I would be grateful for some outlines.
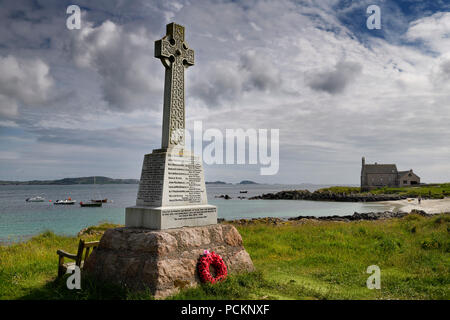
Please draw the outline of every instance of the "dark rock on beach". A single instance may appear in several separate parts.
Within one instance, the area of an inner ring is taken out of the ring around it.
[[[256,224],[260,223],[265,224],[280,225],[285,224],[291,222],[306,220],[322,221],[339,221],[346,222],[368,220],[377,220],[397,218],[402,218],[410,214],[417,214],[422,216],[429,217],[433,214],[427,214],[425,211],[413,209],[410,213],[404,212],[391,212],[393,211],[378,212],[360,213],[356,212],[352,215],[340,216],[336,215],[328,216],[301,216],[289,218],[284,218],[268,217],[262,218],[244,219],[240,219],[228,221],[221,219],[220,223],[230,222],[235,225],[243,225],[241,226]]]
[[[242,219],[238,219],[230,221],[228,221],[235,225],[239,225],[243,226],[255,224],[259,223],[264,224],[268,224],[277,225],[281,224],[286,223],[287,220],[282,218],[269,217],[265,217],[265,218]]]
[[[226,200],[233,199],[228,195],[227,194],[225,195],[215,196],[215,198],[222,198]]]
[[[311,216],[300,216],[287,219],[291,221],[306,219],[310,219],[328,221],[349,221],[372,220],[377,220],[395,218],[401,218],[409,214],[405,212],[396,212],[386,211],[384,212],[378,212],[360,213],[356,212],[352,215],[340,216],[335,215],[331,216],[323,216],[319,217]],[[422,215],[427,215],[424,211]]]

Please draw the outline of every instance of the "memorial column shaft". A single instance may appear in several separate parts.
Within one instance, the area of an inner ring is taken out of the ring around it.
[[[185,125],[185,105],[184,82],[184,67],[181,59],[175,58],[175,62],[171,63],[171,67],[165,69],[164,105],[163,110],[163,116],[162,137],[161,148],[166,149],[175,146],[183,147],[185,143],[184,135]]]

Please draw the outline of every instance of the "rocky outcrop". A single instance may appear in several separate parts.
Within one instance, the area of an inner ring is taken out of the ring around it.
[[[406,199],[406,197],[395,194],[382,194],[360,193],[355,193],[351,194],[345,193],[335,193],[328,191],[322,191],[318,190],[313,192],[306,190],[290,190],[288,191],[282,191],[275,193],[269,193],[249,198],[249,200],[263,199],[264,200],[303,200],[326,201],[353,202],[367,202],[388,201]]]
[[[101,239],[99,246],[89,257],[84,266],[85,271],[97,279],[118,284],[133,290],[142,290],[149,288],[151,293],[157,298],[162,298],[175,293],[181,288],[195,285],[200,282],[197,272],[197,263],[198,259],[205,249],[215,252],[222,256],[230,273],[255,270],[252,261],[242,244],[242,239],[235,226],[222,224],[197,227],[191,227],[163,230],[153,230],[137,228],[117,228],[107,230]]]
[[[235,225],[244,226],[257,224],[280,225],[284,225],[288,222],[291,222],[304,220],[327,221],[341,221],[345,222],[367,220],[376,220],[396,218],[402,218],[410,214],[416,214],[428,217],[432,216],[432,214],[427,214],[425,211],[413,209],[410,213],[402,212],[391,212],[393,211],[378,212],[360,213],[356,212],[352,215],[338,216],[339,215],[325,216],[301,216],[289,218],[284,218],[268,217],[262,218],[244,219],[240,219],[228,221],[226,222]]]
[[[286,223],[287,219],[280,218],[274,217],[266,217],[262,218],[243,219],[239,219],[228,221],[230,222],[234,225],[244,226],[256,224],[274,225],[278,225]]]
[[[378,212],[360,213],[356,212],[352,215],[340,216],[335,215],[331,216],[324,216],[320,217],[310,216],[300,216],[287,219],[293,221],[306,219],[310,219],[328,221],[349,221],[372,220],[376,220],[396,218],[401,218],[406,216],[410,214],[418,214],[424,216],[431,216],[424,211],[418,210],[412,210],[411,213],[401,212],[391,212],[393,211]]]

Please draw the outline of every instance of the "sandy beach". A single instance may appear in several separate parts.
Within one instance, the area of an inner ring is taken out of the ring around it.
[[[404,200],[391,201],[381,202],[388,205],[392,205],[391,211],[398,211],[409,212],[414,209],[422,210],[429,214],[442,213],[450,212],[450,198],[438,199],[434,199],[430,200],[424,199],[422,200],[419,206],[417,198],[409,198]]]

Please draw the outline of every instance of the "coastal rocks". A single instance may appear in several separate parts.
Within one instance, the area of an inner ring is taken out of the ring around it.
[[[310,216],[300,216],[287,219],[290,221],[295,221],[307,219],[326,221],[351,221],[372,220],[376,220],[396,218],[401,218],[406,216],[410,214],[419,214],[423,216],[430,216],[426,212],[418,210],[412,210],[411,213],[401,212],[391,212],[393,211],[378,212],[360,213],[356,212],[352,215],[340,216],[335,215],[331,216],[324,216],[320,217]]]
[[[267,224],[278,225],[286,223],[286,219],[271,217],[267,217],[263,218],[243,219],[234,220],[230,221],[235,225],[239,225],[244,226],[248,225],[261,224]]]
[[[394,194],[382,194],[360,193],[349,194],[345,193],[334,193],[330,191],[322,191],[318,190],[313,192],[306,190],[291,190],[287,191],[281,191],[276,193],[272,193],[264,194],[257,196],[249,198],[249,200],[255,200],[259,199],[268,200],[302,200],[325,201],[352,202],[368,202],[387,201],[407,199],[405,198],[407,197]]]
[[[429,214],[428,214],[423,210],[414,209],[412,210],[411,210],[410,214],[416,214],[424,216],[429,216]]]
[[[228,195],[227,194],[225,195],[215,196],[215,198],[222,198],[226,200],[233,199]]]
[[[206,226],[160,230],[154,230],[138,228],[117,228],[107,230],[101,240],[99,246],[89,257],[84,266],[84,270],[97,279],[118,284],[133,290],[143,290],[148,288],[155,298],[162,298],[175,293],[181,288],[192,286],[200,283],[196,267],[198,259],[204,250],[214,251],[223,257],[229,273],[255,270],[252,261],[242,244],[242,238],[234,226],[227,224],[219,224]]]
[[[291,190],[289,191],[282,191],[275,193],[271,193],[263,194],[258,196],[250,197],[249,200],[256,200],[260,199],[267,200],[310,200],[311,198],[313,193],[307,190]]]
[[[346,222],[368,220],[377,220],[397,218],[402,218],[411,214],[415,214],[430,218],[433,214],[427,214],[425,211],[413,209],[410,213],[404,212],[391,212],[393,211],[378,212],[360,213],[356,212],[352,215],[338,216],[339,215],[325,216],[302,216],[287,218],[266,217],[264,218],[240,219],[226,221],[222,218],[220,223],[225,223],[240,226],[258,225],[259,224],[279,226],[288,225],[294,222],[297,223],[301,223],[313,221],[337,221]]]

